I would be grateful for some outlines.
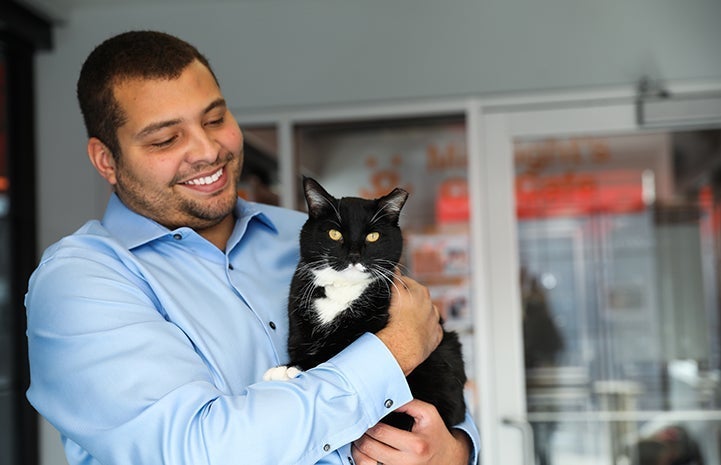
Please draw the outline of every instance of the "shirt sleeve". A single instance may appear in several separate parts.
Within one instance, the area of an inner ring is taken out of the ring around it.
[[[469,457],[469,465],[476,465],[480,464],[480,434],[472,418],[471,414],[467,411],[464,421],[455,427],[465,432],[471,440],[472,448]]]
[[[467,411],[464,421],[454,427],[465,432],[471,441],[472,449],[469,454],[469,458],[468,465],[480,465],[480,435],[469,411]],[[355,463],[352,459],[352,454],[351,445],[347,444],[338,450],[338,455],[341,462],[349,465],[353,465]]]
[[[386,347],[373,334],[362,337],[336,357],[288,382],[275,381],[252,383],[239,395],[226,395],[214,385],[214,375],[183,331],[163,317],[146,285],[119,259],[101,254],[79,258],[71,253],[44,261],[32,276],[26,300],[31,381],[27,399],[71,442],[66,449],[71,463],[102,463],[106,465],[136,463],[170,464],[191,463],[195,465],[235,463],[272,464],[312,464],[357,438],[391,409],[412,399],[404,375]]]

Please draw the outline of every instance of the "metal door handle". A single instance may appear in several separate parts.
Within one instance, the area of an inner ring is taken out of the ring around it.
[[[535,465],[535,450],[533,429],[528,421],[522,418],[505,417],[501,420],[503,424],[520,430],[522,438],[524,463],[526,465]]]

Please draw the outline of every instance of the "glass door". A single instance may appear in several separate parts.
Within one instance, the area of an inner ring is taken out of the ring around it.
[[[553,465],[608,465],[721,464],[721,302],[719,293],[721,252],[721,129],[639,131],[633,119],[634,105],[597,105],[588,107],[492,114],[485,117],[485,157],[493,179],[487,179],[488,213],[495,224],[489,225],[489,268],[494,270],[489,295],[492,357],[501,354],[493,369],[492,449],[487,457],[497,463]]]

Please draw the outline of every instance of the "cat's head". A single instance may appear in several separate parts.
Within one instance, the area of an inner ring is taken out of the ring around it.
[[[303,185],[309,213],[309,217],[301,232],[301,257],[315,269],[328,268],[338,271],[354,269],[363,273],[369,273],[378,277],[379,273],[393,272],[401,256],[403,243],[399,220],[401,210],[409,195],[405,190],[397,188],[388,194],[376,199],[365,199],[357,197],[344,197],[340,199],[333,197],[314,179],[305,177],[303,181]]]

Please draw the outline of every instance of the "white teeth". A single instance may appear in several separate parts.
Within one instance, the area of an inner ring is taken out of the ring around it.
[[[216,181],[220,178],[222,174],[223,168],[221,168],[216,172],[209,176],[193,179],[186,182],[183,184],[196,185],[203,185],[210,184]]]

